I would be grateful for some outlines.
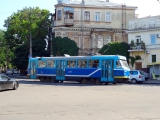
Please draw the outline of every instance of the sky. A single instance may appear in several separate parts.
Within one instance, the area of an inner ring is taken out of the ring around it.
[[[57,4],[57,0],[0,0],[0,29],[5,30],[4,26],[3,28],[4,23],[4,19],[5,20],[15,12],[15,14],[18,10],[22,10],[25,7],[39,7],[41,9],[46,9],[50,11],[50,13],[54,13],[54,5]],[[156,0],[109,0],[109,1],[114,3],[125,4],[131,6],[135,6],[139,8],[136,10],[136,14],[139,14],[139,17],[153,16],[160,15],[160,3]]]

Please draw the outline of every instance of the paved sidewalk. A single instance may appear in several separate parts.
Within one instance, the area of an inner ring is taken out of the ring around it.
[[[160,80],[158,79],[150,79],[148,80],[143,83],[150,84],[160,84]]]

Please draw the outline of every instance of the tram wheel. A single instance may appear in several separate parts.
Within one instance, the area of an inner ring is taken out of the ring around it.
[[[42,77],[40,77],[40,82],[44,82],[44,78]]]
[[[51,77],[47,77],[47,81],[51,81]]]
[[[118,84],[115,82],[113,82],[113,84]]]
[[[87,80],[88,79],[83,78],[81,81],[82,84],[86,84]]]
[[[106,82],[105,85],[108,85],[108,82]]]
[[[51,78],[50,81],[51,82],[55,82],[55,79]]]
[[[99,79],[96,79],[95,82],[96,85],[100,85],[101,83]]]

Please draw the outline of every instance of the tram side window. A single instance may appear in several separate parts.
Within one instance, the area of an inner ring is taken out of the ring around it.
[[[71,65],[70,61],[67,61],[67,68],[70,68],[71,67],[70,63]]]
[[[43,68],[47,66],[46,65],[45,61],[38,61],[38,66],[39,68]]]
[[[119,60],[117,60],[116,63],[116,67],[119,68],[121,67],[121,64]]]
[[[78,68],[87,68],[87,60],[78,60]]]
[[[99,64],[99,60],[90,60],[89,63],[89,67],[92,68],[98,68]]]
[[[67,68],[75,68],[76,66],[76,61],[74,60],[69,60],[71,61],[67,61]]]
[[[55,67],[54,60],[50,60],[52,61],[47,61],[47,66],[48,68],[52,68]]]

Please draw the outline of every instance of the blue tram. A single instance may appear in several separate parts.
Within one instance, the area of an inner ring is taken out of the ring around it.
[[[28,70],[27,69],[29,78],[34,79],[38,78],[41,81],[48,80],[52,82],[56,82],[56,81],[60,82],[67,81],[78,81],[82,83],[83,84],[90,82],[92,82],[96,84],[105,83],[116,83],[117,79],[122,79],[126,81],[128,80],[130,74],[130,70],[127,63],[126,58],[126,57],[118,55],[99,55],[95,56],[79,56],[59,57],[43,57],[31,58],[29,59]]]

